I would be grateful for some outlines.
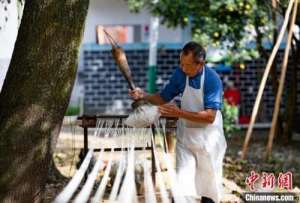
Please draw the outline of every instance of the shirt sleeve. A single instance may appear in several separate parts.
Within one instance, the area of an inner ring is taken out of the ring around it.
[[[172,100],[175,97],[180,94],[180,91],[179,82],[182,80],[180,70],[181,69],[177,68],[172,75],[167,84],[160,93],[161,98],[165,101],[168,102]]]
[[[206,77],[205,80],[205,84],[204,105],[205,109],[210,109],[219,110],[222,108],[223,102],[223,89],[222,82],[217,73],[213,71],[208,74],[210,75],[206,74],[210,77]]]

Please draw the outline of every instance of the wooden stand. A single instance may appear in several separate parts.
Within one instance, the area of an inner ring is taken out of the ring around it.
[[[89,149],[88,142],[88,128],[96,128],[96,125],[97,119],[119,119],[121,120],[128,117],[128,115],[82,115],[84,116],[79,116],[77,119],[77,124],[84,129],[84,143],[83,154],[80,156],[81,162],[87,154]],[[147,150],[151,150],[152,174],[151,173],[154,185],[155,183],[155,172],[156,172],[154,151],[155,141],[156,132],[155,127],[154,125],[151,125],[151,127],[153,135],[153,141],[151,141],[151,146],[141,147],[135,147],[134,150],[139,151],[146,149]],[[168,126],[165,127],[167,128],[176,128],[176,122],[177,118],[165,117],[160,117],[168,120]],[[126,151],[130,148],[124,147],[126,148],[122,148],[118,147],[120,148],[114,148],[113,147],[114,151]],[[167,143],[165,142],[165,138],[164,136],[164,141],[163,146],[166,153],[167,150]],[[111,148],[105,148],[102,150],[106,151],[110,151],[113,149]],[[122,123],[120,122],[121,123],[117,126],[111,126],[114,128],[118,127],[122,127]],[[93,150],[95,151],[99,151],[102,149],[98,148],[97,148]],[[85,178],[87,178],[88,172],[85,174]],[[162,135],[165,136],[164,134]]]

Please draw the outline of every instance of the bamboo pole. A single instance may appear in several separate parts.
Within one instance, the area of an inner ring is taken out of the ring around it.
[[[242,159],[245,159],[248,148],[248,145],[250,140],[257,114],[260,103],[262,96],[266,83],[272,64],[280,45],[284,35],[288,22],[292,7],[294,0],[290,0],[285,16],[284,21],[279,34],[278,38],[270,56],[265,70],[263,75],[255,102],[252,112],[251,118],[249,126],[247,130],[246,137],[244,141],[242,153]]]
[[[284,55],[279,85],[277,93],[276,98],[273,116],[272,121],[272,125],[269,133],[268,140],[265,157],[267,158],[271,153],[272,149],[273,141],[275,133],[276,125],[280,108],[281,98],[285,81],[285,79],[287,68],[289,53],[290,48],[293,34],[293,30],[296,18],[297,13],[298,1],[295,1],[293,10],[292,17],[289,30],[287,42],[285,50]]]

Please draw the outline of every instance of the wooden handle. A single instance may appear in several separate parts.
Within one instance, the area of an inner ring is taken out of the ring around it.
[[[104,33],[105,33],[108,40],[112,46],[112,53],[113,57],[117,64],[119,69],[123,75],[128,84],[130,89],[133,90],[135,89],[135,86],[131,75],[131,71],[129,66],[127,60],[125,53],[122,49],[117,43],[105,29],[103,29]]]
[[[133,90],[135,89],[135,86],[132,77],[130,68],[127,61],[126,56],[122,48],[118,47],[113,47],[112,52],[114,58],[117,64],[119,69],[123,75],[128,84],[130,89]]]

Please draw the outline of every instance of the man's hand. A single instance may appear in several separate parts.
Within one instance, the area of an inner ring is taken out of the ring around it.
[[[134,100],[143,99],[146,95],[146,94],[143,90],[139,88],[135,88],[134,90],[129,90],[129,94]]]
[[[167,104],[159,106],[159,110],[162,115],[168,117],[180,117],[181,113],[181,109],[180,109],[174,104]]]

